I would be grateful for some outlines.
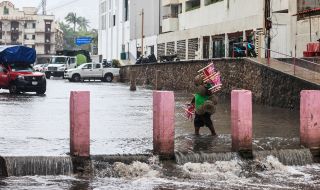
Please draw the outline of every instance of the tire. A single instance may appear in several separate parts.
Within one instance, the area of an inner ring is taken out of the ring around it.
[[[114,77],[113,76],[111,73],[107,73],[107,75],[106,73],[103,79],[104,82],[108,82],[111,83],[112,82]]]
[[[46,87],[43,87],[43,88],[37,91],[36,94],[41,95],[45,94],[46,91]]]
[[[19,92],[16,85],[15,84],[11,84],[9,87],[9,93],[12,94],[18,94]]]
[[[72,77],[72,81],[75,82],[80,82],[81,80],[81,76],[78,74],[74,74]]]

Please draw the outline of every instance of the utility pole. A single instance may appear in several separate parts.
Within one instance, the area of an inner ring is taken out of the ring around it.
[[[46,0],[42,0],[41,4],[42,8],[42,14],[45,15],[47,14],[46,9],[46,3],[47,1]]]
[[[142,19],[141,17],[142,21],[141,36],[141,54],[143,57],[144,53],[144,9],[142,9],[141,15]]]
[[[270,2],[271,4],[270,0],[265,0],[265,4],[264,8],[265,7],[264,19],[264,23],[265,27],[264,25],[266,32],[265,30],[267,41],[266,47],[267,46],[266,56],[268,59],[268,63],[269,65],[270,57],[271,40],[270,32],[272,27],[272,20],[270,14],[271,16],[270,12],[271,10],[270,5],[271,7]]]

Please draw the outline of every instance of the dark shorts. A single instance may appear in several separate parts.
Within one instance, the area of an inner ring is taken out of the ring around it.
[[[203,114],[205,115],[198,115],[197,113],[195,114],[194,125],[197,129],[198,128],[205,126],[208,127],[212,127],[213,125],[212,121],[211,120],[211,115],[208,113]]]

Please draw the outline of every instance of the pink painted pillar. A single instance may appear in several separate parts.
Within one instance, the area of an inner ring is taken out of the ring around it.
[[[174,93],[167,91],[154,91],[153,94],[153,143],[154,153],[158,154],[162,156],[170,158],[174,156],[174,139],[175,133],[174,126],[175,108]]]
[[[90,92],[86,91],[72,91],[70,95],[70,153],[72,156],[85,157],[90,157]]]
[[[300,109],[300,139],[301,145],[305,146],[307,148],[320,148],[320,91],[312,90],[305,90],[301,92]]]
[[[232,150],[235,151],[252,151],[252,95],[251,91],[245,90],[233,90],[231,94],[231,114],[232,136]]]

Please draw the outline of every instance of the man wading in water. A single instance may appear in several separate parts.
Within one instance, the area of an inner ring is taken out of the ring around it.
[[[211,132],[212,136],[216,136],[216,133],[211,119],[211,115],[214,114],[215,110],[215,106],[217,103],[217,97],[211,93],[208,89],[207,85],[203,82],[202,78],[199,75],[195,77],[195,84],[197,87],[197,93],[195,94],[191,104],[195,105],[195,114],[194,123],[195,131],[195,135],[199,135],[200,128],[204,126],[208,127]]]

